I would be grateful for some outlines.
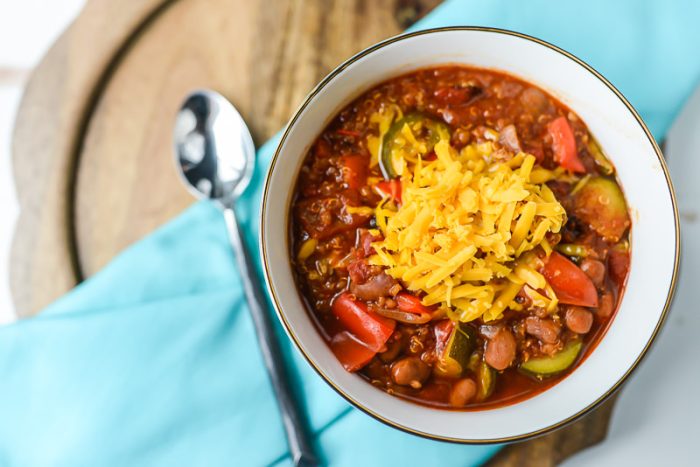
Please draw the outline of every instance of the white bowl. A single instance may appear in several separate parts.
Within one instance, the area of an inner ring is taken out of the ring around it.
[[[311,92],[289,123],[272,162],[263,197],[261,228],[261,249],[268,285],[280,318],[289,335],[302,353],[323,379],[354,405],[383,422],[406,431],[432,438],[465,443],[505,442],[534,436],[559,427],[586,413],[614,392],[638,364],[650,346],[665,318],[675,284],[679,258],[679,226],[675,198],[667,169],[659,149],[640,117],[623,96],[595,70],[570,54],[546,42],[514,32],[486,28],[454,27],[417,32],[392,38],[369,48],[340,65]],[[563,102],[580,116],[614,163],[631,211],[631,268],[622,303],[606,334],[590,355],[575,371],[553,387],[536,396],[513,405],[482,411],[451,411],[425,407],[387,394],[343,369],[313,324],[296,289],[291,266],[288,236],[289,208],[296,177],[310,145],[340,109],[366,90],[389,78],[420,68],[443,64],[461,64],[507,72],[539,86]]]

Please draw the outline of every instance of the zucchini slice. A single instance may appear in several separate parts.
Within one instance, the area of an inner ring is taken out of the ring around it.
[[[426,153],[431,151],[437,142],[444,138],[449,139],[450,135],[449,127],[445,124],[429,117],[419,112],[413,112],[394,122],[383,137],[380,161],[380,168],[385,178],[390,179],[395,178],[401,175],[400,171],[396,167],[395,160],[400,156],[399,152],[406,142],[402,135],[403,125],[408,125],[417,140],[425,143],[426,149]]]
[[[630,225],[628,210],[623,194],[615,180],[603,177],[593,177],[575,194],[575,206],[574,213],[592,227],[602,237],[613,242],[618,242]]]
[[[472,327],[464,323],[456,323],[453,329],[443,352],[438,361],[437,368],[438,372],[444,376],[459,377],[469,364],[470,357],[476,345],[476,333]]]
[[[496,371],[486,363],[482,361],[476,371],[477,387],[476,401],[482,401],[488,398],[493,392],[495,388],[496,376]]]
[[[568,344],[558,353],[550,357],[533,358],[520,365],[520,369],[530,374],[540,378],[551,376],[562,372],[569,368],[576,360],[582,348],[582,343],[579,339]]]

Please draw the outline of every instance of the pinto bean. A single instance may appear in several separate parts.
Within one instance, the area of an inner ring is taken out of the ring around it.
[[[385,363],[389,363],[393,361],[397,358],[401,351],[403,346],[403,341],[401,333],[397,331],[389,340],[386,344],[386,350],[378,354],[380,360]]]
[[[581,270],[591,279],[596,286],[600,287],[603,282],[605,277],[606,269],[605,265],[601,262],[597,260],[589,258],[584,258],[579,265]]]
[[[591,312],[581,307],[575,306],[571,306],[566,310],[565,319],[566,326],[573,332],[579,334],[585,334],[589,332],[593,323],[593,316]]]
[[[509,330],[502,328],[491,337],[487,342],[484,356],[484,360],[492,367],[497,370],[503,370],[509,367],[512,363],[515,357],[516,351],[516,341],[512,334]]]
[[[533,316],[525,318],[525,329],[527,333],[535,337],[545,344],[552,344],[558,342],[561,326],[550,319],[543,319]]]
[[[538,116],[551,110],[553,106],[547,96],[540,90],[536,88],[530,87],[522,92],[519,98],[524,109],[529,113],[535,116]]]
[[[453,384],[450,392],[449,399],[451,405],[457,407],[461,407],[467,404],[475,397],[477,390],[477,385],[471,378],[464,378]]]
[[[429,366],[423,362],[419,357],[407,357],[397,361],[392,365],[391,370],[392,378],[396,384],[404,386],[410,386],[416,389],[420,389],[429,376],[431,371]]]
[[[563,349],[563,343],[560,341],[552,344],[544,343],[540,345],[539,352],[544,355],[552,356],[559,352]]]
[[[608,291],[602,294],[599,301],[599,305],[596,311],[597,315],[603,318],[607,318],[611,316],[614,311],[615,305],[615,301],[612,292]]]

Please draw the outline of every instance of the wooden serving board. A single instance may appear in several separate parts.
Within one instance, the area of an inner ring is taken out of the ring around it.
[[[11,285],[16,308],[22,317],[34,314],[101,268],[119,252],[184,210],[193,201],[176,177],[172,160],[171,131],[175,111],[185,93],[195,88],[214,88],[231,99],[249,124],[256,143],[260,144],[282,127],[304,97],[321,78],[347,57],[375,42],[398,33],[436,6],[440,0],[244,0],[133,0],[125,2],[90,0],[73,25],[61,36],[32,75],[20,108],[13,139],[13,163],[21,210],[11,256]],[[613,403],[609,401],[572,425],[537,439],[508,446],[489,464],[500,466],[553,466],[572,454],[605,438]]]

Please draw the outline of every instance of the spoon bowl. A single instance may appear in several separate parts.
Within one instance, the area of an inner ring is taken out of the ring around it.
[[[241,195],[249,185],[255,165],[255,149],[251,135],[244,121],[233,105],[224,97],[218,93],[210,90],[198,90],[188,95],[177,115],[174,131],[175,152],[180,174],[189,190],[196,197],[202,199],[211,199],[225,204],[230,203]]]

